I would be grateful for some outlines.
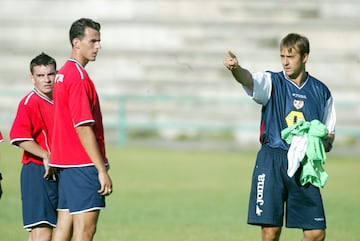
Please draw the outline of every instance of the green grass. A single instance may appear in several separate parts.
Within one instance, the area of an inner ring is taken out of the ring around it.
[[[95,239],[99,241],[251,241],[260,240],[260,231],[258,227],[246,225],[246,221],[250,179],[256,153],[209,151],[183,151],[136,148],[124,148],[108,147],[108,155],[111,165],[110,173],[114,184],[114,193],[107,198],[107,208],[101,214]],[[357,158],[329,155],[325,168],[330,176],[326,186],[322,191],[328,220],[327,240],[340,241],[340,240],[355,241],[360,236],[358,203],[360,192],[357,186],[360,182],[360,163]],[[6,143],[1,143],[0,148],[0,169],[3,173],[4,177],[3,185],[4,195],[0,203],[0,228],[1,240],[8,241],[26,240],[26,231],[22,230],[21,207],[19,188],[19,178],[21,150],[11,147]],[[301,230],[283,229],[282,240],[301,240]]]

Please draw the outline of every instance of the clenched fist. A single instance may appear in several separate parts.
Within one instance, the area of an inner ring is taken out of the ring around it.
[[[235,55],[230,51],[228,51],[228,54],[224,61],[224,66],[230,70],[232,70],[238,67],[239,65],[238,66],[238,61]]]

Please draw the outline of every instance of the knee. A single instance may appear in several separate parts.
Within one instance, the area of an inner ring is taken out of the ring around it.
[[[73,228],[73,236],[72,240],[93,240],[94,234],[95,236],[96,229],[96,225],[88,225],[84,226],[77,226]]]
[[[91,236],[91,237],[95,235],[97,227],[97,224],[95,223],[88,223],[82,227],[83,232],[84,232],[85,234],[86,232],[89,237]]]
[[[265,241],[278,241],[280,237],[281,231],[281,227],[262,227],[262,240]]]
[[[325,230],[304,230],[304,237],[303,241],[324,241],[326,236],[326,234]]]
[[[95,235],[96,229],[96,224],[87,224],[83,226],[79,227],[78,225],[74,230],[76,229],[77,231],[82,233],[88,237],[93,237]]]
[[[97,226],[98,225],[95,224],[87,226],[86,230],[88,231],[88,234],[93,236],[96,232],[97,228]]]
[[[47,226],[40,225],[34,228],[33,228],[31,232],[29,232],[29,235],[27,241],[51,241],[52,235],[52,228]]]

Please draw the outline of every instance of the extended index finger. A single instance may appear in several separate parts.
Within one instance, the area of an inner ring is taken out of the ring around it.
[[[228,55],[232,58],[236,58],[236,56],[230,51],[228,51]]]

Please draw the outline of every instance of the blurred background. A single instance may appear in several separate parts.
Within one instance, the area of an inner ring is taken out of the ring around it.
[[[89,63],[86,68],[96,85],[101,100],[107,143],[125,146],[150,146],[215,149],[258,149],[258,136],[260,107],[251,101],[222,64],[229,49],[236,54],[242,66],[252,71],[281,70],[279,54],[279,40],[289,32],[297,32],[309,37],[311,48],[310,57],[307,67],[310,73],[327,84],[335,97],[338,118],[336,147],[334,151],[354,151],[359,147],[360,129],[359,69],[360,65],[360,2],[356,0],[297,0],[291,1],[277,0],[122,0],[35,0],[1,0],[0,5],[0,128],[6,139],[20,99],[33,87],[28,77],[30,60],[43,51],[56,59],[59,69],[70,55],[71,48],[68,38],[69,27],[73,21],[81,17],[88,17],[100,22],[102,26],[101,35],[102,49],[95,63]]]

